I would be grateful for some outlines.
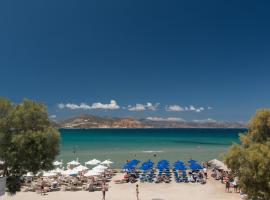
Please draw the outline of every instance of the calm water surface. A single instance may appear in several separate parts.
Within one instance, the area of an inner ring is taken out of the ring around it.
[[[78,157],[81,163],[94,158],[101,160],[110,159],[116,163],[112,167],[120,167],[127,160],[133,159],[135,158],[141,160],[151,159],[155,161],[162,159],[167,159],[172,162],[179,159],[185,161],[191,158],[201,161],[216,158],[220,158],[221,154],[225,152],[232,143],[238,143],[239,141],[238,134],[247,131],[244,129],[61,129],[61,152],[58,159],[62,159],[65,162],[75,159]]]

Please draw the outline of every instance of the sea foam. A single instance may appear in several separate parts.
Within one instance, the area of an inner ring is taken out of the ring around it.
[[[148,150],[150,151],[141,151],[144,153],[160,153],[165,152],[160,150],[161,151],[154,151]]]

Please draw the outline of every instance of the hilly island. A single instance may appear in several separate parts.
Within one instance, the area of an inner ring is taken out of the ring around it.
[[[246,124],[240,122],[218,121],[210,119],[203,120],[199,120],[187,121],[180,118],[156,118],[158,117],[153,118],[151,117],[138,119],[131,117],[122,118],[110,117],[105,117],[90,115],[83,114],[78,116],[63,120],[54,122],[54,126],[58,128],[246,128]]]

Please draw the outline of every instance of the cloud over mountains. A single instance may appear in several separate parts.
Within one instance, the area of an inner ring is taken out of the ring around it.
[[[157,109],[160,104],[158,103],[155,104],[148,102],[145,104],[136,104],[132,106],[133,105],[128,105],[127,108],[127,110],[132,111],[141,111],[150,110],[154,111],[157,110]]]
[[[142,103],[137,103],[133,105],[121,106],[114,100],[111,100],[108,104],[104,103],[98,102],[90,104],[82,103],[78,104],[74,103],[65,103],[67,104],[61,103],[56,106],[60,109],[81,110],[92,110],[96,109],[107,110],[114,110],[121,109],[131,111],[138,111],[136,112],[143,111],[155,111],[159,109],[160,105],[160,103],[154,103],[148,102],[144,104]],[[209,106],[208,107],[204,107],[200,106],[201,107],[196,107],[192,105],[186,106],[182,106],[175,104],[173,105],[166,105],[163,109],[167,112],[195,112],[199,113],[206,110],[210,110],[214,108]]]
[[[78,104],[70,103],[64,104],[62,103],[58,104],[58,108],[61,109],[68,108],[66,109],[76,110],[80,109],[85,110],[99,109],[110,110],[115,110],[120,108],[120,107],[115,100],[111,100],[110,103],[106,104],[104,104],[100,102],[94,103],[91,105],[84,103]]]

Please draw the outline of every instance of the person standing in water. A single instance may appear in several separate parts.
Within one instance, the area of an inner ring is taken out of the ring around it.
[[[139,200],[139,188],[137,183],[136,185],[136,196],[137,200]]]

